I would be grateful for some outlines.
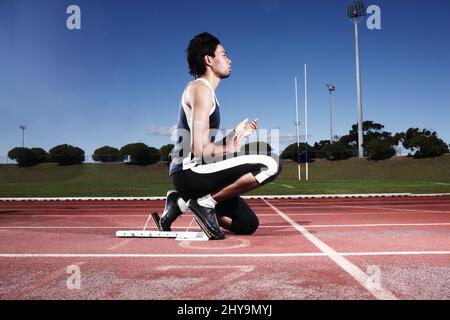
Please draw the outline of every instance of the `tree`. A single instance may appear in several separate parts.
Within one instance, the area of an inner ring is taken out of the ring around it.
[[[374,160],[374,154],[375,158],[382,157],[380,158],[386,157],[394,151],[394,155],[396,150],[392,147],[396,144],[395,138],[393,137],[391,132],[384,131],[384,125],[369,120],[363,122],[363,146],[366,152],[370,152],[365,146],[372,148],[372,152],[370,160]],[[351,129],[348,135],[342,136],[339,140],[339,142],[345,144],[354,151],[356,151],[358,143],[358,128],[357,124],[353,124]],[[382,142],[373,142],[369,144],[373,140]]]
[[[383,160],[388,159],[392,157],[396,154],[396,152],[392,145],[389,141],[385,140],[375,139],[371,139],[368,143],[364,144],[364,148],[369,154],[370,155],[369,160]]]
[[[94,161],[107,162],[116,162],[121,161],[121,158],[120,151],[116,148],[108,146],[104,146],[100,148],[99,148],[94,151],[93,158]]]
[[[306,147],[304,143],[300,143],[299,147],[297,147],[297,143],[294,143],[285,148],[281,155],[281,159],[290,159],[295,162],[299,162],[299,158],[301,163],[305,163],[306,161]],[[315,148],[311,146],[308,143],[308,162],[310,162],[317,156],[315,155],[316,151]]]
[[[171,159],[170,153],[172,150],[174,146],[173,144],[165,144],[167,145],[163,145],[159,150],[160,155],[161,159],[161,161],[170,161]]]
[[[50,162],[54,162],[60,165],[68,165],[81,164],[85,159],[85,152],[80,148],[72,146],[73,145],[63,144],[64,145],[59,145],[49,150],[49,154]]]
[[[160,154],[158,149],[150,147],[143,143],[134,143],[123,146],[120,150],[120,153],[123,158],[128,158],[130,164],[145,165],[152,164],[158,162],[160,159]]]
[[[335,142],[333,143],[325,144],[321,150],[321,151],[325,152],[328,156],[327,157],[328,160],[344,160],[349,158],[353,156],[353,152],[349,145],[345,143],[341,142]]]
[[[12,160],[15,160],[20,157],[22,153],[23,153],[26,148],[16,147],[9,151],[7,156]]]
[[[36,164],[48,162],[48,154],[43,149],[39,148],[31,148],[33,149],[17,147],[12,149],[8,153],[8,157],[11,159],[16,161],[18,166],[23,167],[27,167],[36,165]]]
[[[442,140],[438,138],[437,133],[426,129],[413,128],[409,128],[405,133],[399,133],[395,135],[395,139],[397,144],[402,143],[405,148],[410,149],[414,152],[413,157],[416,158],[420,158],[435,157],[443,154],[449,152],[448,145]]]

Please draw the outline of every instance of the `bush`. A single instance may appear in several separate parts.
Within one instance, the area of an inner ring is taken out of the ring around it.
[[[16,161],[19,167],[27,167],[36,165],[40,163],[48,162],[48,156],[44,149],[38,148],[31,148],[33,149],[17,147],[12,149],[8,153],[9,158]]]
[[[36,156],[38,160],[38,163],[45,163],[49,162],[49,155],[44,149],[40,148],[32,148],[31,150]]]
[[[408,149],[410,149],[415,152],[413,156],[415,158],[419,158],[436,157],[449,152],[449,147],[442,139],[438,138],[437,133],[426,129],[413,128],[409,128],[405,133],[398,133],[395,137],[396,143],[402,142],[403,146]],[[411,156],[411,152],[410,154],[407,156]]]
[[[413,139],[412,143],[410,145],[417,150],[413,156],[415,159],[431,157],[436,157],[449,152],[448,146],[440,139],[435,136],[420,136],[422,137],[417,137]]]
[[[285,148],[280,157],[282,159],[289,159],[297,163],[298,163],[300,159],[301,164],[306,162],[306,148],[305,143],[300,143],[299,147],[297,147],[297,143],[294,143]],[[316,149],[308,144],[308,162],[312,162],[316,157]]]
[[[124,146],[120,149],[120,153],[123,158],[129,158],[129,161],[131,164],[144,165],[152,164],[158,162],[160,159],[160,154],[158,149],[150,147],[143,143],[135,143],[133,144],[129,144]]]
[[[173,144],[169,144],[162,146],[159,150],[159,152],[161,157],[161,161],[170,161],[171,159],[171,158],[170,154],[174,146]]]
[[[117,162],[122,160],[120,152],[117,148],[112,147],[108,146],[104,146],[100,148],[99,148],[94,151],[93,158],[94,161],[107,162]]]
[[[330,160],[344,160],[349,158],[353,156],[353,152],[346,143],[342,142],[336,142],[325,145],[324,146],[322,151],[326,152],[328,155],[327,159]]]
[[[55,147],[49,150],[49,154],[50,162],[54,162],[60,165],[68,165],[81,164],[85,159],[85,153],[82,149],[67,144],[63,144]]]
[[[369,152],[370,156],[369,160],[383,160],[388,159],[392,157],[396,154],[395,150],[392,145],[388,141],[376,139],[372,139],[367,143],[364,146],[365,151]]]

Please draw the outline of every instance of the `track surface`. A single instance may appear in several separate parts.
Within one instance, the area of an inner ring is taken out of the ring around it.
[[[114,237],[117,230],[142,230],[150,211],[162,212],[164,201],[132,201],[0,202],[0,299],[269,299],[450,299],[450,196],[434,197],[351,198],[341,199],[255,199],[247,201],[259,217],[261,226],[253,236],[243,236],[226,233],[226,240],[199,242],[176,241],[172,239],[127,239]],[[193,215],[187,212],[174,225],[175,230],[186,230],[192,221]],[[193,223],[190,230],[200,230]]]

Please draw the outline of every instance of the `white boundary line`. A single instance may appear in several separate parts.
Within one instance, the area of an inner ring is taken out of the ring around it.
[[[0,219],[3,218],[59,218],[107,218],[140,218],[147,217],[149,216],[146,214],[76,214],[66,213],[68,214],[0,214]],[[341,212],[319,213],[286,213],[290,216],[302,217],[303,216],[339,216],[366,215],[370,216],[391,215],[406,215],[410,214],[412,215],[416,214],[416,210],[408,210],[407,212],[402,212],[398,210],[400,212]],[[419,212],[436,213],[440,215],[445,214],[450,214],[450,211],[417,210]],[[277,216],[276,214],[258,213],[258,216],[272,217]],[[285,208],[288,210],[293,209],[302,211],[304,208]],[[187,218],[191,218],[188,213],[185,213]],[[278,206],[282,208],[282,205]]]
[[[0,258],[271,258],[308,257],[329,257],[328,253],[320,252],[313,252],[309,253],[276,253],[254,254],[250,253],[244,254],[167,254],[117,254],[109,253],[111,254],[100,253],[96,254],[62,253],[24,253],[20,254],[14,253],[1,253]],[[450,255],[450,251],[388,251],[386,252],[340,252],[338,256],[386,256],[409,255]]]
[[[306,225],[302,227],[310,228],[325,228],[356,227],[393,227],[414,226],[418,227],[425,226],[450,226],[450,223],[443,222],[441,223],[403,223],[381,224],[331,224],[327,225],[323,224],[315,225]],[[2,230],[15,229],[112,229],[137,230],[141,229],[141,226],[127,226],[123,227],[117,226],[0,226],[0,233]],[[270,225],[262,225],[258,228],[286,228],[290,226]],[[183,229],[185,230],[190,226],[174,226],[173,229]],[[194,230],[200,230],[200,228],[195,227]]]
[[[359,268],[333,249],[312,234],[306,229],[298,224],[281,211],[266,200],[263,201],[269,206],[291,225],[331,259],[358,282],[362,286],[372,294],[375,298],[383,300],[396,300],[398,299],[393,293],[377,284],[373,284],[370,277]]]
[[[246,199],[292,199],[315,198],[359,198],[382,197],[413,197],[450,196],[450,193],[428,194],[395,193],[381,193],[379,194],[333,194],[311,195],[266,195],[244,196],[242,197]],[[5,201],[118,201],[141,200],[164,200],[167,198],[162,196],[160,197],[41,197],[23,198],[19,197],[15,198],[0,198],[0,202]]]

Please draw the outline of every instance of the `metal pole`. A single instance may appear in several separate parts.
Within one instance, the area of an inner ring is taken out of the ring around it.
[[[299,146],[300,142],[299,131],[299,126],[300,124],[298,114],[298,96],[297,91],[298,93],[297,86],[297,77],[295,77],[295,93],[296,111],[296,124],[297,140],[297,144],[298,170],[298,179],[301,180],[300,158]]]
[[[307,94],[307,66],[305,63],[304,67],[305,87],[305,142],[306,162],[306,180],[308,181],[309,174],[308,171],[308,116],[307,111],[308,113]]]
[[[357,90],[358,112],[358,148],[359,158],[364,158],[364,152],[362,144],[363,144],[363,135],[362,120],[363,122],[362,107],[361,87],[360,80],[360,75],[359,52],[358,29],[358,21],[357,17],[354,18],[355,32],[355,39],[356,61],[356,72]]]
[[[332,127],[333,129],[332,120],[332,92],[330,89],[329,93],[330,97],[330,143],[334,142],[333,141],[333,131]]]

